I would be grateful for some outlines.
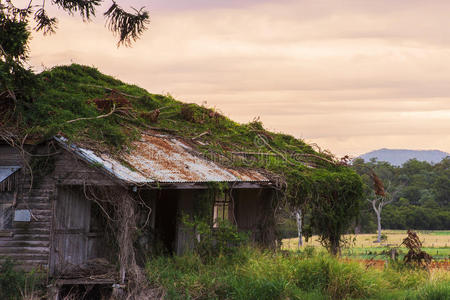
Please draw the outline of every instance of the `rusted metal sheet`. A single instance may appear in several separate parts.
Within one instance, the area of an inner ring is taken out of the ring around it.
[[[69,145],[66,139],[59,137],[54,138],[59,142],[67,149],[75,153],[87,161],[102,167],[108,172],[116,177],[129,183],[142,184],[155,182],[168,183],[211,182],[270,182],[267,178],[261,174],[253,170],[236,170],[220,166],[216,163],[202,156],[189,145],[181,140],[173,137],[162,135],[148,135],[144,134],[139,141],[134,142],[132,146],[132,150],[128,153],[123,154],[117,159],[106,153],[96,153],[91,150],[82,148],[75,145]]]
[[[73,144],[69,144],[67,140],[63,137],[55,137],[55,140],[59,142],[63,147],[70,151],[76,154],[88,162],[96,166],[104,168],[105,170],[119,179],[129,182],[141,183],[152,182],[154,180],[148,180],[146,177],[139,173],[130,169],[118,161],[112,158],[108,154],[96,153],[91,150],[82,148],[77,146]]]
[[[22,167],[18,166],[0,166],[0,183],[2,182],[17,171]]]

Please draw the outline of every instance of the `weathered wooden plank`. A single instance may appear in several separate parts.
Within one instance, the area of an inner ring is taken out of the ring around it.
[[[27,270],[37,269],[35,268],[38,266],[42,266],[46,267],[48,263],[48,258],[45,256],[30,256],[24,255],[26,256],[20,255],[16,255],[14,258],[10,257],[9,258],[13,259],[18,266],[22,269],[27,268]],[[4,256],[0,258],[0,263],[1,263],[5,261],[5,256]]]
[[[50,222],[44,222],[36,221],[32,220],[31,222],[13,222],[13,229],[16,233],[18,229],[18,232],[31,234],[31,232],[35,231],[37,229],[46,229],[50,232],[50,226],[51,226]]]
[[[50,244],[49,241],[38,241],[24,240],[26,241],[20,240],[13,240],[1,241],[0,239],[0,247],[25,247],[23,248],[32,247],[49,247]]]
[[[31,209],[36,210],[34,209],[41,210],[51,210],[51,204],[49,199],[49,203],[35,203],[31,201],[30,201],[26,203],[17,203],[16,209]]]
[[[45,227],[37,227],[25,228],[23,227],[13,228],[13,235],[20,234],[44,234],[49,235],[50,233],[50,227],[49,229],[46,225]]]
[[[67,185],[74,185],[81,186],[85,184],[88,185],[108,186],[116,186],[118,182],[114,182],[111,180],[106,180],[108,179],[102,180],[92,178],[94,179],[63,179],[59,181],[58,180],[58,184],[62,186]]]
[[[21,156],[18,150],[8,145],[0,145],[0,165],[21,165],[22,159],[21,161]]]
[[[41,255],[50,253],[49,252],[49,248],[47,247],[0,247],[0,255],[3,254],[8,254],[8,256],[12,255],[21,254],[41,254]]]
[[[38,196],[33,196],[26,194],[22,194],[20,198],[19,200],[18,198],[18,202],[23,201],[43,202],[47,202],[49,198],[49,195],[47,195],[45,196],[40,193]],[[44,192],[43,190],[42,192]]]
[[[7,256],[10,258],[19,262],[32,261],[41,261],[46,263],[48,259],[48,254],[44,253],[43,254],[29,253],[7,253]]]
[[[9,239],[13,236],[13,232],[9,230],[1,230],[0,233],[0,239],[4,238],[7,239],[5,238]]]
[[[35,216],[38,220],[42,220],[41,221],[45,219],[46,221],[49,217],[51,220],[52,215],[50,210],[42,212],[35,212],[37,211],[32,209],[31,211],[34,217]]]
[[[37,218],[37,221],[42,222],[50,223],[52,219],[52,216],[46,215],[34,214],[33,212],[33,216],[36,220]]]
[[[12,237],[13,240],[18,241],[49,241],[50,239],[50,234],[14,234]]]

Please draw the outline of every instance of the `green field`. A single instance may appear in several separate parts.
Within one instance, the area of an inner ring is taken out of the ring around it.
[[[406,230],[385,230],[381,232],[387,237],[381,244],[375,243],[377,236],[376,234],[370,234],[346,235],[345,237],[348,242],[347,246],[342,250],[342,255],[345,257],[361,259],[383,259],[387,258],[387,250],[394,247],[399,247],[406,235]],[[435,260],[439,260],[450,259],[450,231],[446,230],[447,231],[417,231],[418,234],[423,244],[423,250],[432,255]],[[298,238],[284,239],[282,248],[286,250],[298,250]],[[321,247],[319,242],[317,236],[314,236],[304,243],[304,247],[308,246]],[[406,254],[407,250],[403,245],[399,248],[400,256]]]

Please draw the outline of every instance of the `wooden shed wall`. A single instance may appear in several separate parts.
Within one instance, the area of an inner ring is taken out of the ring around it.
[[[48,270],[52,243],[52,234],[55,202],[57,195],[57,186],[62,185],[80,185],[84,184],[93,185],[113,185],[114,183],[108,176],[79,159],[69,152],[60,148],[49,150],[47,144],[33,149],[38,153],[59,153],[50,157],[55,166],[52,171],[41,178],[34,177],[34,185],[30,188],[31,178],[27,168],[23,167],[19,172],[19,181],[16,200],[15,210],[29,210],[32,216],[30,222],[12,222],[12,227],[0,231],[0,255],[15,259],[26,271],[38,267]],[[0,145],[0,165],[7,166],[17,165],[24,166],[19,152],[8,145]]]
[[[261,238],[265,233],[261,231],[274,230],[274,228],[265,228],[265,225],[271,224],[275,220],[272,220],[273,216],[272,203],[274,195],[273,190],[269,188],[263,188],[259,189],[237,189],[233,191],[235,207],[234,211],[238,230],[249,232],[251,240],[259,243]]]
[[[51,178],[44,178],[40,180],[39,186],[34,186],[30,189],[30,175],[23,169],[19,171],[15,210],[30,210],[32,215],[30,222],[12,222],[11,227],[0,232],[0,256],[6,256],[15,259],[26,269],[30,269],[39,266],[47,268],[49,255],[51,225],[52,221],[52,202],[55,192],[54,183]],[[0,145],[0,165],[8,166],[15,165],[19,166],[23,165],[19,152],[13,148],[7,145]]]

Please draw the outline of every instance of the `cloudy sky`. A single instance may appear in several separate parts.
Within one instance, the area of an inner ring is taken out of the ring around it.
[[[145,6],[150,11],[151,23],[148,32],[131,48],[115,47],[116,39],[104,28],[104,20],[101,16],[92,23],[81,23],[79,16],[70,17],[55,11],[60,17],[58,33],[49,37],[34,33],[31,48],[31,63],[36,70],[73,62],[89,65],[129,83],[137,84],[154,93],[169,93],[181,101],[204,103],[219,110],[236,121],[247,122],[259,116],[268,129],[289,133],[341,155],[347,154],[356,155],[379,148],[439,149],[450,153],[450,1],[386,0],[369,1],[357,0],[279,0],[275,1],[237,0],[137,0],[131,1],[117,0],[123,8]]]

